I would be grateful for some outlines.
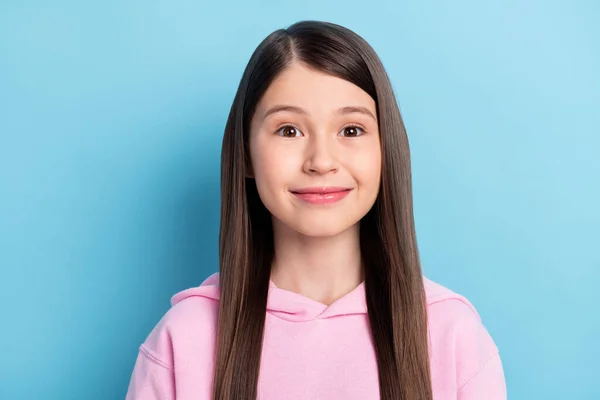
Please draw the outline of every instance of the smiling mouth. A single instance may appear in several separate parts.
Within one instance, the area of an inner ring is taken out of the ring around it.
[[[312,188],[306,188],[289,191],[304,202],[311,204],[328,204],[335,203],[343,199],[353,190],[352,188],[336,187],[316,187]]]
[[[349,191],[353,188],[339,187],[308,187],[310,188],[305,188],[293,190],[290,191],[295,194],[319,194],[323,195],[328,194]]]

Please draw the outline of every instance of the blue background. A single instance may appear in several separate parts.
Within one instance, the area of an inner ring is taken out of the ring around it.
[[[220,145],[226,118],[241,74],[254,48],[269,32],[302,19],[326,20],[348,26],[369,41],[382,58],[394,85],[412,145],[417,229],[424,270],[429,277],[465,295],[474,303],[502,352],[510,399],[600,399],[599,229],[600,225],[600,4],[596,1],[382,1],[222,2],[131,0],[92,2],[57,0],[52,2],[3,0],[0,6],[0,399],[123,399],[138,347],[168,307],[171,294],[195,285],[217,269]]]

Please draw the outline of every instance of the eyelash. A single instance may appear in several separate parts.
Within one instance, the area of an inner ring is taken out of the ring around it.
[[[365,134],[366,130],[361,126],[355,124],[351,124],[342,128],[342,132],[343,131],[348,128],[353,128],[362,131],[362,133],[356,136],[352,137],[352,138],[361,136]],[[302,131],[296,126],[292,124],[286,124],[278,129],[275,133],[279,135],[280,136],[285,137],[279,133],[281,132],[284,128],[290,127],[295,129],[300,132]]]

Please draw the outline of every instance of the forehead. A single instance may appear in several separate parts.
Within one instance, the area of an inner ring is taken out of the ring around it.
[[[302,108],[311,115],[317,117],[330,115],[335,110],[349,106],[361,106],[366,108],[376,115],[376,105],[374,100],[364,91],[359,87],[348,81],[311,68],[299,63],[294,63],[277,76],[271,84],[257,106],[256,115],[260,119],[269,108],[276,105],[290,105]]]

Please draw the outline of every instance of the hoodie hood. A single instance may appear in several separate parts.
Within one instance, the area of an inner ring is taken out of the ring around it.
[[[301,322],[350,315],[367,314],[366,294],[364,280],[357,287],[328,306],[324,304],[301,295],[278,287],[270,279],[267,303],[267,312],[287,321]],[[172,306],[190,297],[202,297],[218,301],[220,293],[219,288],[219,273],[214,273],[204,280],[200,286],[184,290],[174,295],[171,300]],[[428,307],[434,304],[450,299],[456,299],[466,304],[477,315],[475,308],[462,296],[428,279],[423,276],[426,296],[426,303]]]
[[[367,310],[364,283],[363,281],[353,290],[337,300],[329,306],[296,293],[277,287],[270,279],[266,311],[282,319],[296,322],[300,322],[348,315],[367,314]],[[171,300],[172,306],[190,297],[202,297],[218,301],[220,296],[219,285],[219,273],[214,273],[202,282],[200,286],[184,290],[174,295]]]

